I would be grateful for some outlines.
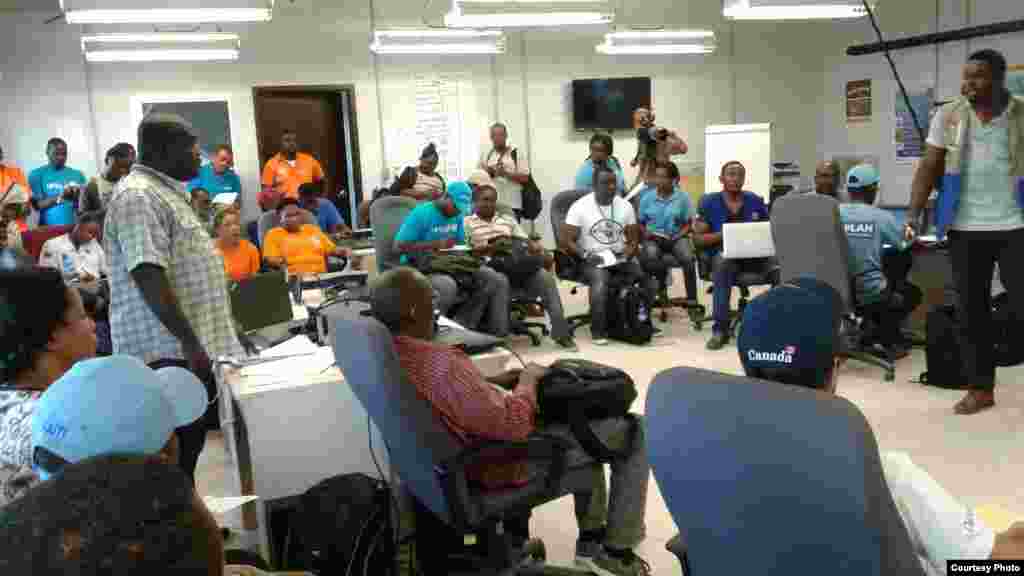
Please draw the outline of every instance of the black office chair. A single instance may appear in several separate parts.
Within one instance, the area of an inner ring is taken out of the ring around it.
[[[529,311],[532,306],[537,306],[544,310],[543,304],[539,298],[529,297],[523,289],[513,285],[511,293],[509,330],[512,335],[529,337],[532,346],[539,346],[543,337],[548,337],[549,329],[545,323],[529,320]],[[520,214],[511,208],[499,203],[497,207],[497,213],[513,217],[519,222]],[[540,337],[533,331],[539,331]]]
[[[855,302],[854,282],[849,270],[849,244],[839,218],[838,201],[825,195],[808,194],[786,196],[778,199],[771,215],[772,232],[783,280],[806,276],[816,278],[831,285],[841,295],[845,308],[842,328],[843,356],[882,368],[885,382],[895,379],[895,361],[883,350],[877,350],[868,337],[873,331],[865,316],[864,309]]]
[[[550,206],[550,219],[556,243],[559,242],[562,227],[565,223],[568,212],[573,203],[591,192],[588,188],[579,190],[568,190],[560,192],[552,199]],[[582,262],[573,255],[567,254],[559,248],[555,252],[555,260],[556,274],[559,280],[573,282],[570,293],[574,295],[578,293],[579,288],[587,286],[582,274]],[[577,329],[591,323],[591,313],[583,314],[573,315],[566,318],[569,326],[570,335],[574,336]]]
[[[774,285],[778,283],[778,270],[774,269],[767,274],[750,273],[746,272],[738,274],[736,278],[735,287],[739,289],[740,297],[735,310],[730,310],[730,319],[728,329],[730,333],[735,333],[742,319],[743,313],[750,300],[750,288],[755,286]],[[707,252],[699,248],[695,248],[695,258],[697,265],[699,279],[709,284],[705,291],[706,295],[712,295],[714,288],[712,283],[713,274],[711,259]],[[691,319],[697,330],[701,330],[704,322],[713,322],[714,317],[705,310],[705,314],[696,319]]]
[[[666,546],[681,559],[686,576],[756,574],[760,575],[825,574],[835,576],[925,575],[885,480],[874,435],[862,414],[847,400],[799,387],[691,368],[676,368],[659,373],[649,387],[646,401],[647,447],[653,474],[671,514],[681,533]]]
[[[432,407],[406,379],[393,347],[391,333],[375,319],[353,320],[338,315],[331,318],[335,356],[346,381],[378,428],[386,444],[393,475],[401,478],[403,489],[445,526],[455,531],[459,543],[470,533],[486,544],[486,550],[474,550],[469,556],[473,574],[589,574],[587,572],[552,569],[543,565],[543,546],[536,543],[526,548],[527,555],[503,529],[503,519],[514,514],[518,516],[534,507],[572,493],[588,494],[593,488],[594,475],[599,466],[555,438],[536,436],[521,442],[485,442],[466,447],[449,431]],[[467,479],[467,468],[487,458],[493,463],[494,450],[506,451],[512,448],[529,462],[531,481],[523,487],[496,492],[484,492]]]

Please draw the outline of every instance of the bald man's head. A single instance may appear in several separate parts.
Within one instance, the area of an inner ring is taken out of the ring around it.
[[[199,153],[197,133],[191,125],[181,117],[173,114],[151,113],[144,118],[138,127],[139,163],[180,181],[189,181],[197,176],[201,160]]]
[[[839,186],[839,177],[840,177],[838,165],[833,160],[822,160],[817,163],[815,175],[815,189],[817,193],[834,197],[837,197]]]
[[[423,339],[430,339],[433,334],[433,289],[428,278],[414,268],[400,267],[388,271],[378,276],[371,285],[371,303],[374,317],[387,326],[393,333]]]

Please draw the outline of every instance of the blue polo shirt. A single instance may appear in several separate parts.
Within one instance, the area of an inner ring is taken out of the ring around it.
[[[426,202],[418,205],[406,216],[395,238],[395,244],[433,242],[431,241],[453,239],[458,244],[465,244],[464,221],[464,216],[460,211],[451,217],[447,217],[435,206],[434,202]],[[409,260],[403,255],[400,261],[404,264]]]
[[[575,188],[579,190],[591,190],[593,186],[594,165],[591,159],[587,158],[579,169],[576,175]],[[611,167],[615,173],[619,192],[621,195],[625,190],[625,182],[622,168],[615,159],[609,159]]]
[[[670,237],[675,236],[690,219],[692,210],[689,196],[677,187],[674,188],[673,194],[666,198],[659,197],[655,186],[651,185],[646,187],[639,192],[639,223],[647,228],[651,232],[656,232]]]
[[[317,209],[314,213],[317,219],[317,224],[324,233],[329,233],[333,227],[343,223],[343,219],[335,206],[331,201],[321,198],[318,201],[318,205]]]
[[[241,184],[239,176],[231,168],[227,168],[224,173],[219,175],[215,173],[212,164],[206,164],[201,167],[199,171],[199,175],[188,183],[188,192],[197,187],[205,189],[208,193],[211,201],[215,199],[217,195],[224,193],[234,193],[241,194]]]
[[[32,171],[28,179],[32,194],[32,198],[38,201],[62,195],[67,184],[76,183],[84,190],[87,182],[83,173],[78,170],[66,166],[58,170],[48,164]],[[51,226],[62,225],[71,225],[75,223],[75,202],[66,201],[55,205],[41,212],[39,224]]]
[[[726,205],[724,197],[722,192],[707,194],[702,198],[698,209],[697,218],[708,225],[711,233],[721,233],[724,223],[746,223],[768,221],[769,217],[767,206],[761,197],[749,191],[743,191],[743,204],[739,213],[735,215],[731,214]],[[705,250],[711,257],[721,252],[721,245]]]

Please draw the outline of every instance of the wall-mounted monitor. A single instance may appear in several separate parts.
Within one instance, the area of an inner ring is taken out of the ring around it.
[[[579,130],[599,130],[632,129],[632,112],[638,108],[651,106],[651,79],[647,77],[596,79],[573,80],[572,84],[574,129]]]

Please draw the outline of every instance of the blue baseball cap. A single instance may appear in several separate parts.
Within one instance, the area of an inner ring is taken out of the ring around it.
[[[880,176],[876,167],[871,164],[863,163],[852,168],[847,175],[847,188],[855,190],[878,184],[880,181]]]
[[[823,382],[826,374],[840,350],[840,331],[843,307],[841,298],[837,291],[828,284],[813,278],[802,277],[782,284],[752,300],[746,307],[737,345],[742,363],[747,374],[755,375],[762,369],[769,369],[775,372],[792,372],[796,377],[803,376],[813,384]]]
[[[204,414],[208,403],[205,387],[197,377],[184,368],[172,367],[153,370],[136,358],[128,356],[113,356],[82,361],[76,364],[41,395],[31,419],[32,452],[41,447],[71,464],[98,455],[116,453],[156,454],[165,446],[175,429],[193,423]],[[43,480],[49,479],[50,474],[36,463],[33,467]]]

